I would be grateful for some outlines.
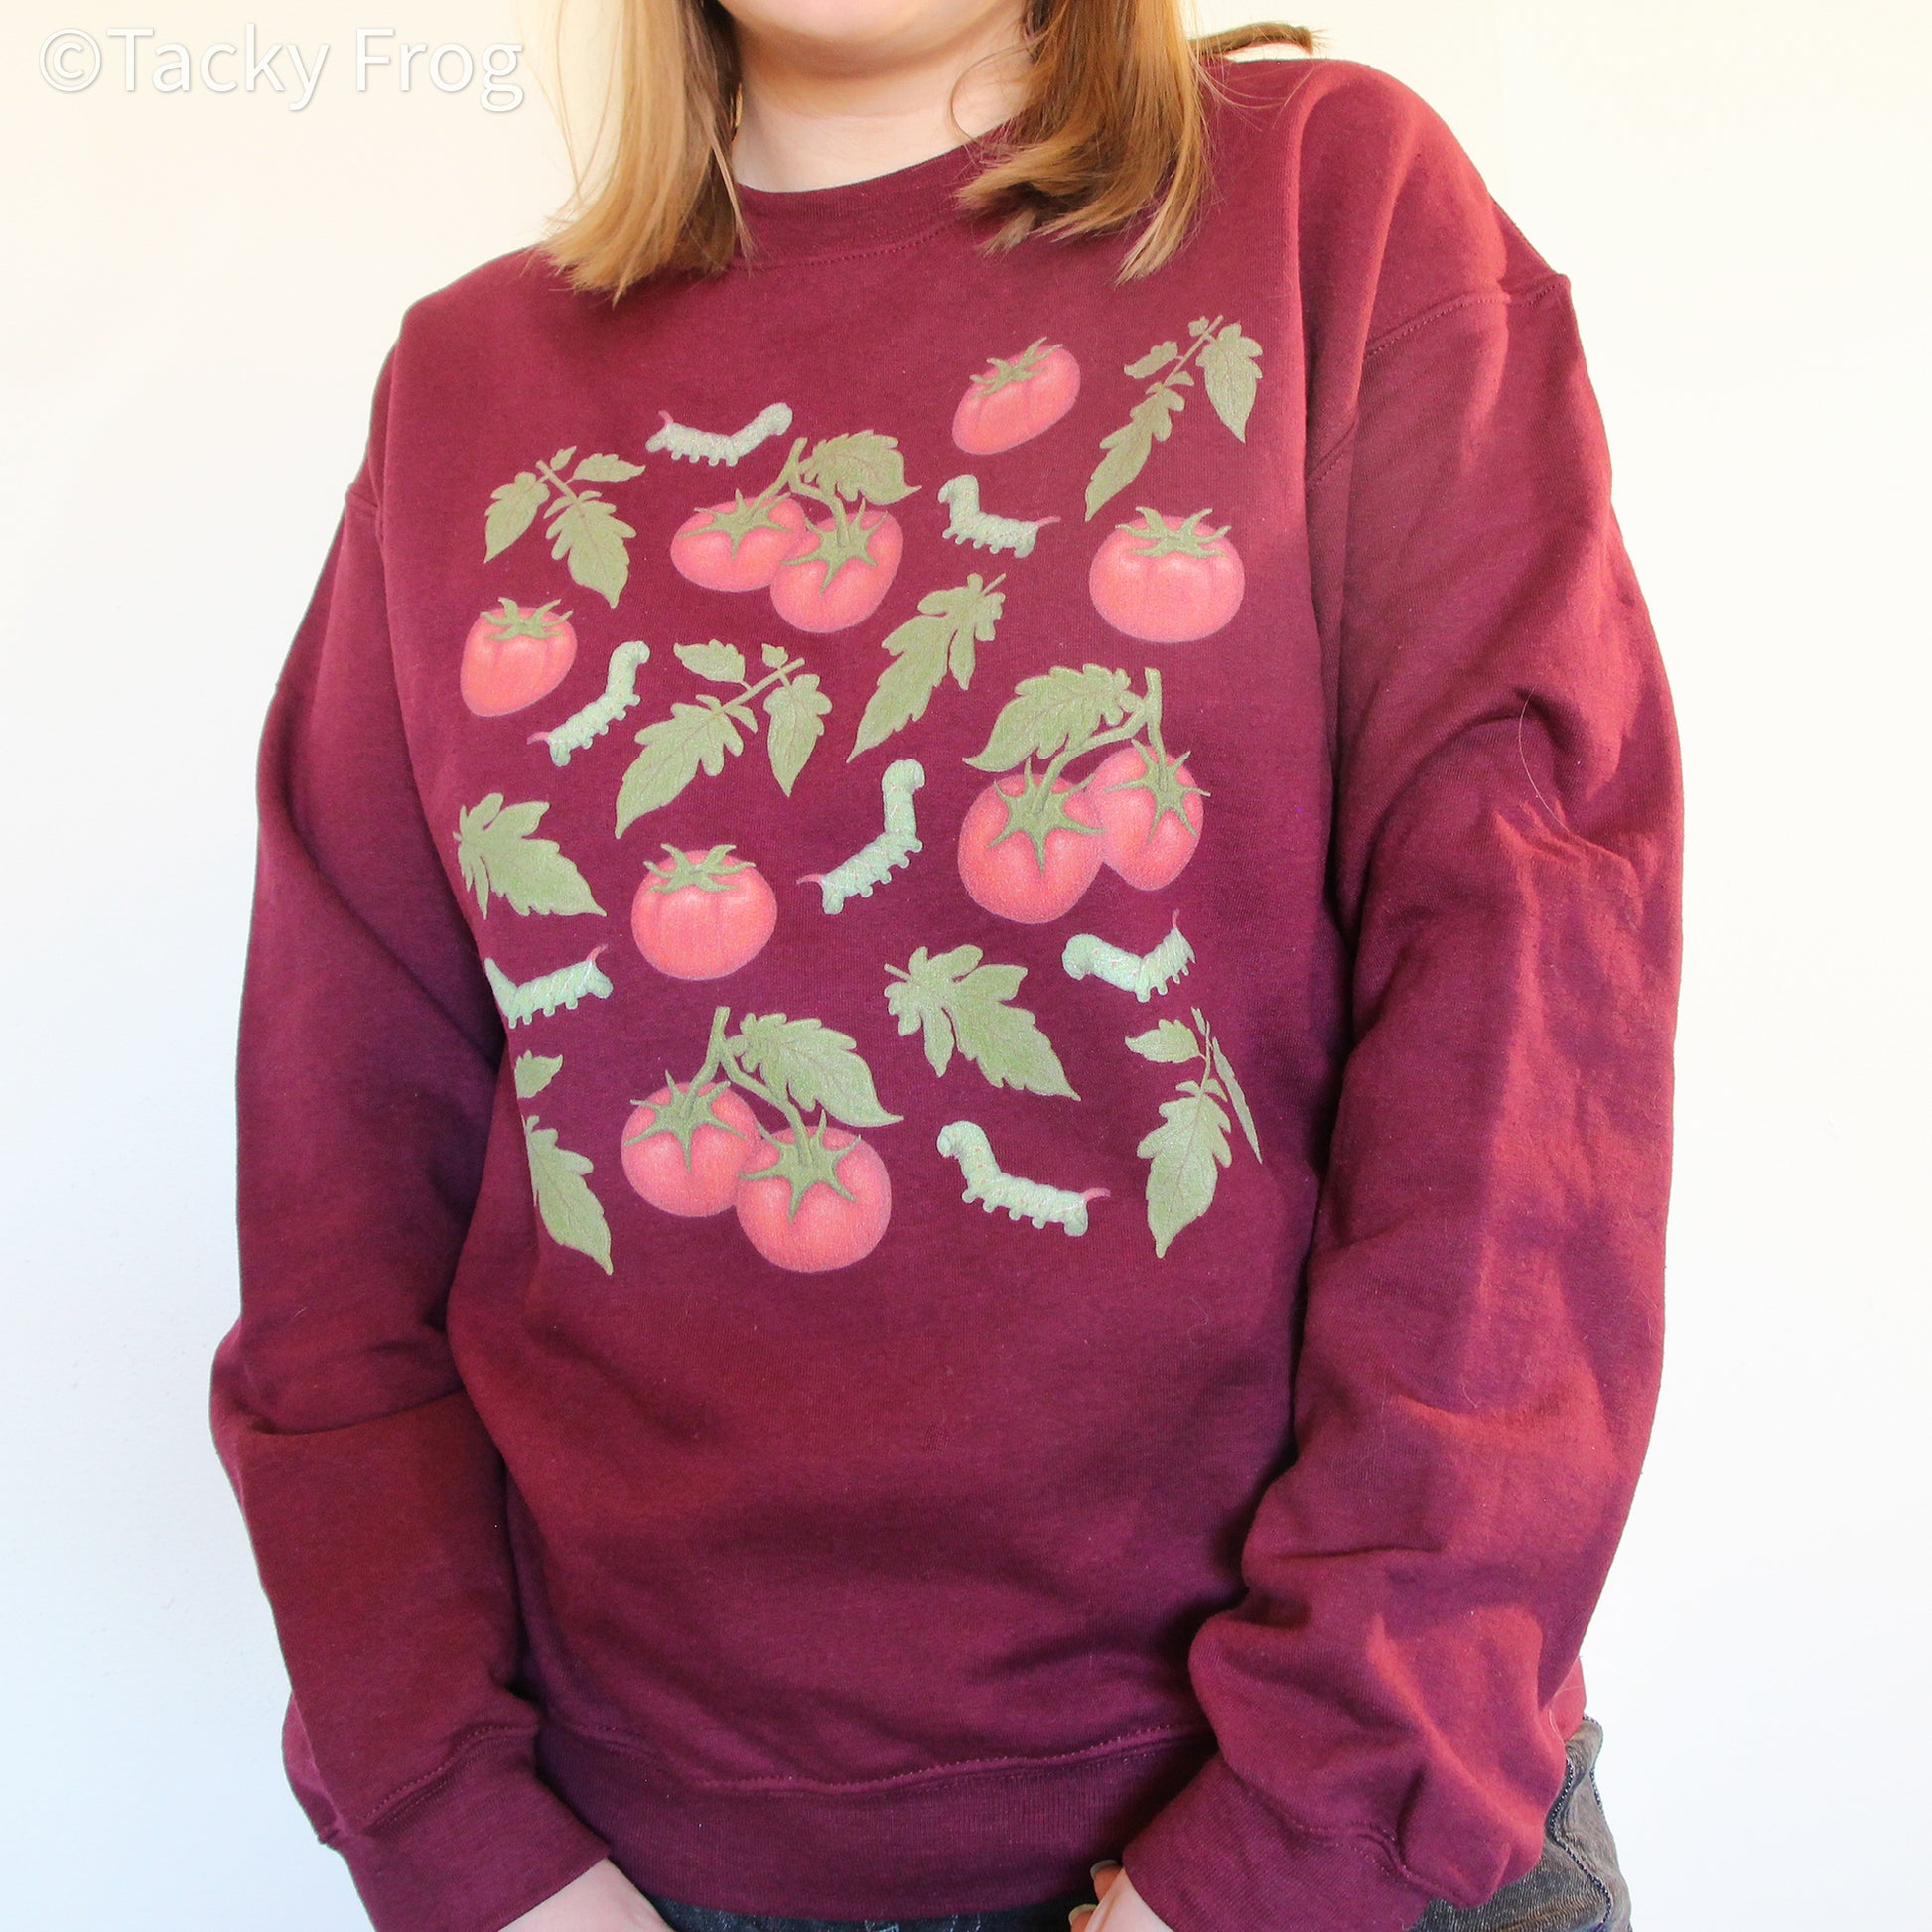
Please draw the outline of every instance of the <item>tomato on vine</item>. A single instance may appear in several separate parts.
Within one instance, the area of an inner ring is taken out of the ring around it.
[[[787,1127],[765,1143],[772,1158],[765,1167],[748,1167],[737,1186],[736,1207],[740,1227],[759,1254],[776,1266],[796,1272],[824,1272],[849,1266],[869,1255],[883,1237],[892,1213],[890,1173],[874,1148],[853,1133],[821,1123],[799,1135]]]
[[[498,609],[480,615],[466,636],[460,668],[460,692],[469,710],[481,717],[497,717],[518,711],[548,695],[567,675],[576,659],[577,637],[567,614],[555,614],[554,600],[527,611],[506,597]]]
[[[970,806],[961,823],[957,855],[962,884],[973,900],[997,916],[1027,923],[1041,923],[1061,917],[1079,900],[1101,868],[1104,850],[1099,818],[1084,789],[1061,777],[1038,779],[1029,767],[986,786]]]
[[[1103,830],[1103,861],[1130,885],[1147,892],[1164,888],[1182,872],[1195,853],[1204,821],[1204,791],[1195,784],[1185,762],[1137,742],[1116,749],[1094,771],[1084,785]]]
[[[776,927],[776,896],[754,864],[731,858],[732,845],[718,845],[706,851],[685,850],[666,844],[667,859],[649,864],[633,897],[630,918],[632,935],[645,960],[668,976],[689,981],[720,978],[739,970],[761,951]]]
[[[1222,628],[1240,608],[1245,590],[1244,568],[1225,527],[1205,526],[1206,509],[1173,519],[1143,506],[1137,520],[1117,526],[1096,551],[1089,573],[1090,595],[1097,611],[1115,628],[1144,642],[1173,643],[1197,640]]]
[[[643,1199],[666,1212],[689,1218],[716,1215],[733,1205],[743,1168],[755,1164],[763,1139],[756,1114],[734,1090],[719,1082],[677,1084],[674,1080],[634,1107],[621,1138],[621,1160],[627,1180]]]
[[[813,520],[775,572],[769,589],[776,614],[796,628],[820,634],[846,628],[868,619],[882,603],[897,571],[903,549],[903,527],[887,510],[867,509],[854,517]]]
[[[809,518],[802,504],[790,494],[747,499],[741,490],[732,503],[719,503],[694,511],[671,538],[670,561],[686,580],[710,589],[737,592],[767,588],[780,565],[810,532]]]

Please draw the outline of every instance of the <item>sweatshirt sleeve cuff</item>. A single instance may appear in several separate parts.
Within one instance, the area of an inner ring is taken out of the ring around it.
[[[447,1775],[391,1807],[362,1833],[332,1833],[326,1841],[344,1857],[375,1932],[497,1932],[608,1857],[608,1848],[537,1776],[526,1739],[516,1736],[474,1747]]]
[[[1405,1932],[1423,1916],[1431,1895],[1396,1873],[1391,1860],[1370,1836],[1311,1833],[1282,1819],[1216,1755],[1124,1848],[1122,1863],[1141,1898],[1174,1932]]]

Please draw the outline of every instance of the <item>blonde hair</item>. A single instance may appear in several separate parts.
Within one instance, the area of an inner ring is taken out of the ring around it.
[[[1206,63],[1250,48],[1288,44],[1312,54],[1316,38],[1306,28],[1266,21],[1192,38],[1183,26],[1182,0],[1029,0],[1024,46],[1031,59],[1025,94],[990,163],[958,192],[962,213],[998,219],[986,246],[1006,250],[1033,234],[1061,237],[1111,232],[1148,217],[1116,275],[1120,282],[1148,274],[1180,246],[1208,183],[1207,96],[1219,87]],[[751,252],[730,161],[741,97],[733,22],[718,0],[621,0],[608,114],[616,124],[598,165],[579,185],[545,250],[577,288],[613,296],[661,271],[719,274],[741,250]]]

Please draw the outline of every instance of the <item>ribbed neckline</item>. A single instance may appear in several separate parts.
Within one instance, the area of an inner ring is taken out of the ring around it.
[[[858,181],[814,189],[789,191],[759,189],[740,184],[737,192],[758,253],[749,258],[751,266],[823,258],[901,243],[961,217],[951,197],[983,168],[1002,138],[1005,124],[920,162]]]

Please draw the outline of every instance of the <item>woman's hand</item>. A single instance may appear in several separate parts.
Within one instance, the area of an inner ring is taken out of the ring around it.
[[[1102,1861],[1092,1868],[1098,1904],[1077,1906],[1069,1914],[1070,1932],[1172,1932],[1138,1894],[1119,1861]]]
[[[663,1918],[608,1859],[592,1867],[573,1882],[505,1927],[503,1932],[670,1932]]]

